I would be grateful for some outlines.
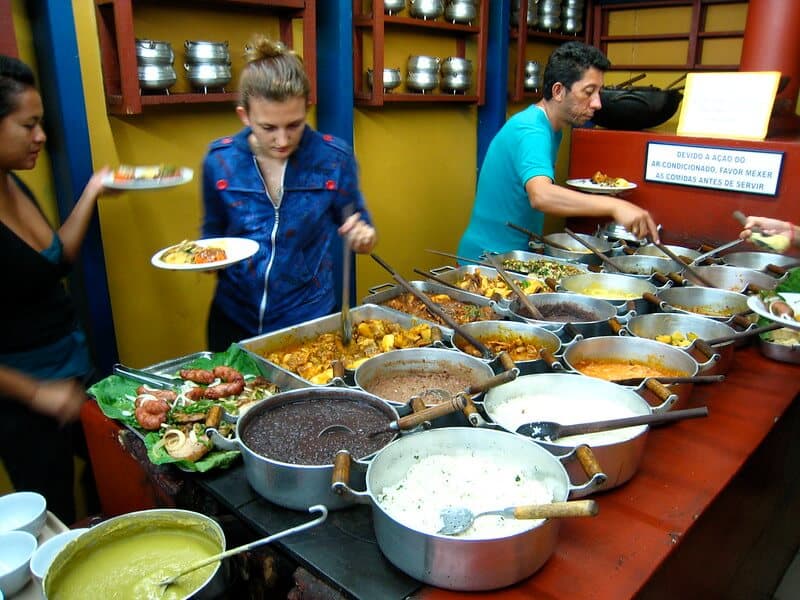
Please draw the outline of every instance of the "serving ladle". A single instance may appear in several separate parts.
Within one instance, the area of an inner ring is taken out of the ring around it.
[[[516,433],[538,440],[551,441],[564,437],[624,428],[642,425],[659,424],[686,419],[704,417],[708,415],[707,406],[689,409],[670,411],[665,413],[651,414],[592,422],[566,425],[550,421],[540,421],[527,423],[517,427]]]
[[[247,544],[242,545],[232,549],[195,562],[184,568],[178,573],[172,576],[167,577],[156,583],[165,591],[169,585],[171,585],[181,577],[196,570],[242,552],[249,551],[277,540],[300,532],[311,528],[322,523],[326,520],[328,513],[327,507],[323,505],[313,505],[307,510],[311,513],[321,513],[318,517],[312,520],[302,524]]]
[[[599,508],[595,500],[578,500],[576,501],[554,502],[546,504],[513,506],[498,510],[486,511],[475,514],[469,509],[465,507],[446,507],[441,510],[440,515],[443,526],[437,533],[445,535],[456,535],[468,529],[476,519],[484,516],[493,515],[516,519],[535,519],[573,517],[594,516],[598,514]]]

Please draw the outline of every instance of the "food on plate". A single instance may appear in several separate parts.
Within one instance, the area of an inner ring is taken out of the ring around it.
[[[552,278],[558,281],[564,277],[581,274],[583,271],[577,267],[549,260],[532,260],[504,259],[503,264],[504,269],[515,271],[523,274],[530,275],[542,280],[548,278]]]
[[[332,363],[337,360],[341,361],[347,369],[353,370],[370,357],[395,349],[421,347],[429,345],[435,341],[432,329],[429,324],[419,324],[407,329],[396,323],[378,319],[361,321],[353,326],[352,343],[347,346],[343,344],[340,331],[321,334],[312,339],[298,342],[276,350],[258,353],[269,361],[315,384],[326,384],[334,377]]]
[[[473,304],[456,300],[445,294],[425,294],[428,298],[438,305],[443,311],[460,324],[483,320],[491,320],[497,318],[491,307],[485,306],[481,307]],[[405,293],[380,304],[390,308],[444,325],[444,321],[437,315],[430,312],[422,301],[410,293]]]
[[[225,249],[220,246],[205,246],[193,241],[184,240],[181,243],[169,248],[162,253],[160,258],[164,263],[171,264],[203,264],[223,261],[227,259],[227,255]]]
[[[497,298],[504,299],[509,297],[513,292],[506,282],[500,276],[488,277],[479,270],[481,269],[477,269],[471,273],[467,273],[455,282],[455,285],[468,292],[479,294],[489,298]],[[527,279],[515,278],[515,282],[524,293],[531,294],[550,291],[549,289],[542,281]]]
[[[163,165],[143,166],[137,166],[121,165],[114,170],[113,174],[113,178],[116,183],[122,183],[136,181],[148,181],[182,177],[180,169],[175,166],[161,164]]]
[[[660,342],[679,347],[687,347],[691,345],[693,341],[699,337],[696,333],[690,331],[684,334],[683,332],[677,330],[671,333],[659,335],[656,335],[654,339]]]
[[[478,378],[468,369],[462,367],[452,366],[435,369],[428,366],[416,371],[411,366],[409,372],[388,372],[383,375],[379,375],[363,386],[365,390],[386,400],[403,403],[415,396],[421,397],[426,405],[438,404],[445,401],[479,382]]]
[[[395,484],[382,488],[376,495],[377,503],[394,519],[408,527],[426,534],[436,534],[443,526],[441,510],[448,507],[466,507],[476,514],[483,511],[496,510],[509,506],[553,503],[553,494],[544,481],[533,477],[518,466],[505,463],[491,457],[465,451],[463,455],[434,454],[423,458],[411,466]],[[510,536],[530,529],[542,523],[543,519],[511,519],[494,515],[488,515],[475,520],[471,526],[455,537],[474,539],[490,539]]]
[[[770,313],[781,318],[798,319],[794,311],[790,305],[784,301],[778,298],[768,301],[768,308]]]
[[[507,352],[514,361],[538,360],[541,356],[540,352],[542,343],[538,338],[526,338],[518,333],[501,331],[496,334],[476,336],[479,341],[489,348],[492,353],[496,355],[502,352]],[[461,350],[473,356],[482,358],[483,354],[476,348],[458,336],[454,342]]]
[[[590,179],[592,183],[603,186],[612,187],[623,187],[629,185],[629,183],[626,179],[619,177],[612,177],[605,174],[598,170]]]
[[[610,300],[627,300],[641,297],[642,293],[640,292],[632,292],[624,290],[608,288],[598,283],[593,283],[578,291],[578,293],[589,296]]]
[[[582,359],[574,363],[574,368],[585,375],[611,381],[652,377],[670,377],[687,376],[688,373],[667,367],[654,360],[642,361],[627,359]]]

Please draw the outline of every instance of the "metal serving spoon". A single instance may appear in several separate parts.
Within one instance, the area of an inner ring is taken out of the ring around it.
[[[708,415],[708,407],[700,407],[691,409],[679,410],[658,414],[652,414],[593,422],[565,425],[550,421],[531,422],[519,426],[515,431],[519,434],[532,437],[533,439],[550,441],[564,437],[623,428],[647,424],[665,423],[685,419],[703,417]]]
[[[516,519],[534,519],[589,516],[595,516],[599,509],[595,500],[580,500],[576,501],[556,502],[547,504],[514,506],[498,510],[486,511],[475,514],[469,509],[465,507],[447,507],[441,510],[440,514],[443,525],[437,533],[445,535],[456,535],[468,529],[478,517],[490,515],[496,515]]]
[[[254,549],[280,539],[311,528],[325,521],[328,514],[327,508],[323,505],[314,505],[308,508],[309,513],[319,512],[321,515],[313,520],[275,534],[212,556],[193,563],[183,569],[178,573],[172,576],[165,578],[155,584],[165,589],[179,578],[200,568],[237,554]]]

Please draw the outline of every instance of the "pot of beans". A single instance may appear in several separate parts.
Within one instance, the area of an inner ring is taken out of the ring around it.
[[[543,448],[520,436],[497,430],[453,427],[436,429],[398,438],[379,451],[367,468],[365,492],[356,491],[341,478],[334,481],[331,488],[350,502],[370,505],[377,542],[382,552],[397,568],[416,579],[436,587],[466,591],[490,590],[505,587],[528,577],[541,568],[552,554],[558,541],[560,519],[520,519],[486,516],[476,519],[468,529],[456,535],[443,534],[442,510],[454,506],[463,506],[475,513],[515,505],[548,504],[591,494],[606,477],[603,472],[596,473],[582,485],[572,486],[564,464],[575,460],[576,452],[557,458]],[[337,454],[337,474],[346,475],[349,455]]]
[[[635,390],[606,381],[573,374],[544,373],[523,376],[506,385],[487,392],[483,408],[490,421],[508,432],[515,432],[520,426],[537,421],[552,421],[564,425],[666,412],[670,406],[670,400],[654,408]],[[578,448],[588,445],[607,478],[597,490],[607,490],[622,485],[634,476],[642,459],[649,426],[642,425],[602,432],[563,437],[550,441],[534,438],[534,442],[558,457],[572,453]],[[567,473],[573,481],[584,476],[579,465],[571,463],[567,465]],[[529,444],[531,438],[515,434]]]

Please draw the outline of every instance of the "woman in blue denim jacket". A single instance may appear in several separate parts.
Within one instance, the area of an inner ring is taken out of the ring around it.
[[[377,240],[359,188],[357,166],[351,146],[332,136],[319,134],[305,123],[310,85],[300,58],[282,44],[259,35],[247,48],[248,62],[240,78],[240,101],[236,112],[246,127],[236,135],[212,142],[203,164],[203,196],[204,206],[203,237],[242,237],[256,240],[261,246],[253,257],[218,271],[218,281],[208,320],[208,341],[210,350],[221,351],[230,343],[331,313],[334,306],[332,242],[338,233],[355,252],[370,253]]]

